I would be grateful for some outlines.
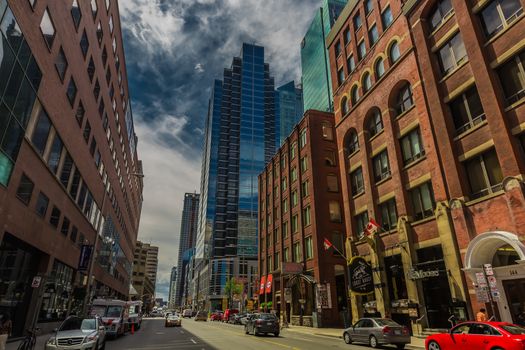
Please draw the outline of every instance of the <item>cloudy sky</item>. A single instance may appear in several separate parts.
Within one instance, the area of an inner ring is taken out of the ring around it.
[[[177,261],[180,224],[184,192],[199,192],[201,157],[204,123],[213,79],[221,78],[223,69],[230,66],[233,57],[239,55],[242,42],[256,43],[265,47],[266,58],[277,86],[291,80],[300,81],[300,43],[316,10],[320,5],[321,0],[119,0],[126,54],[126,58],[136,130],[139,140],[138,153],[144,164],[145,180],[144,200],[139,239],[160,246],[159,273],[157,284],[157,296],[167,298],[170,271]]]

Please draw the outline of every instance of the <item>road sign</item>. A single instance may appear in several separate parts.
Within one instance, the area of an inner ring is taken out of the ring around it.
[[[493,276],[494,274],[493,269],[491,264],[484,264],[484,269],[486,276]]]
[[[476,279],[478,286],[478,287],[483,288],[487,287],[487,282],[485,278],[485,276],[483,272],[479,272],[477,273],[476,274]]]
[[[42,277],[40,276],[34,276],[33,280],[32,281],[31,287],[34,288],[39,288],[41,283]]]

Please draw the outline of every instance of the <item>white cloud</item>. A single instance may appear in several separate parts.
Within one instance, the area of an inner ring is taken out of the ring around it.
[[[202,63],[197,63],[194,68],[194,70],[198,73],[203,73],[205,71]]]

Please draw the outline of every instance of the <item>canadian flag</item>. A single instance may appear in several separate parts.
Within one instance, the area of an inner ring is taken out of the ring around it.
[[[371,218],[368,223],[364,231],[365,235],[370,236],[375,235],[378,230],[380,229],[380,225],[372,218]]]
[[[331,242],[326,238],[324,238],[324,243],[323,243],[325,251],[326,250],[327,250],[331,248],[333,246]]]

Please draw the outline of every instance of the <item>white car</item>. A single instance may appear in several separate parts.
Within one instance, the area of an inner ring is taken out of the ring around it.
[[[70,316],[64,321],[59,328],[54,331],[54,335],[48,339],[45,346],[45,350],[73,349],[84,350],[101,350],[105,349],[106,335],[105,328],[100,317],[91,317],[83,318],[74,316]]]

